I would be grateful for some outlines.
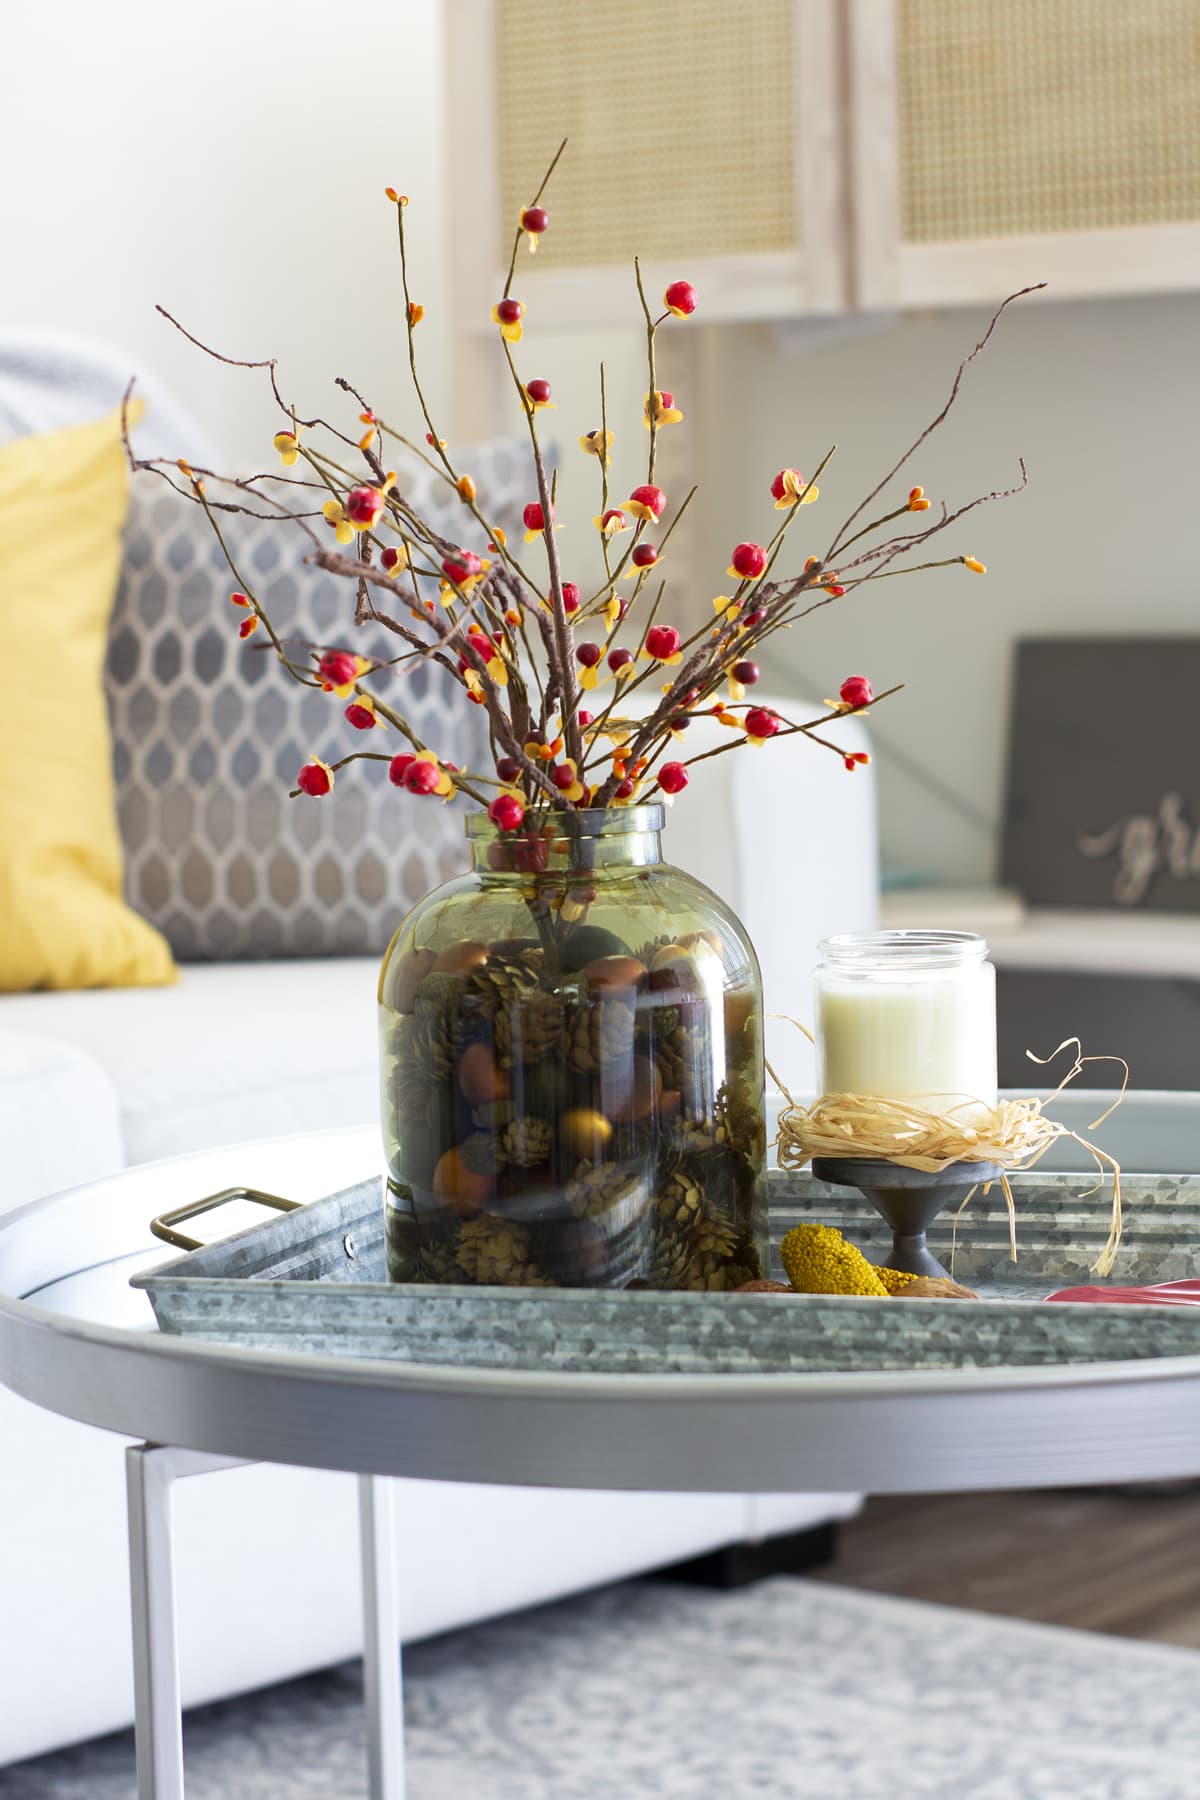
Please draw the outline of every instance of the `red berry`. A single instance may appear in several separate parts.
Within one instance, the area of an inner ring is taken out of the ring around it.
[[[408,770],[415,760],[413,753],[405,752],[397,755],[391,759],[388,772],[391,783],[397,786],[405,785],[405,779]]]
[[[685,280],[676,280],[667,287],[664,296],[665,303],[671,311],[681,315],[690,315],[696,310],[697,298],[694,286]]]
[[[380,560],[384,569],[390,571],[400,563],[401,557],[401,550],[394,546],[388,546],[382,551]]]
[[[513,831],[519,827],[525,817],[525,809],[521,801],[512,795],[504,794],[493,800],[487,809],[489,819],[502,831]]]
[[[537,234],[544,232],[548,228],[549,220],[547,211],[538,205],[524,209],[521,215],[521,226],[525,231]]]
[[[527,383],[525,391],[530,400],[538,404],[545,404],[551,399],[551,385],[546,379],[536,378]]]
[[[324,682],[331,688],[344,686],[354,681],[358,674],[358,660],[352,653],[337,651],[325,651],[322,656],[318,665],[318,672]]]
[[[498,302],[495,310],[498,317],[503,323],[516,323],[521,317],[524,311],[523,304],[516,299],[506,298]]]
[[[790,496],[787,483],[788,476],[793,477],[795,487],[803,488],[804,484],[803,478],[796,469],[785,469],[778,472],[770,484],[770,490],[773,497],[778,501]]]
[[[480,574],[482,567],[481,559],[474,553],[468,550],[461,549],[442,560],[441,568],[451,582],[460,585],[472,576]]]
[[[764,547],[754,542],[743,542],[735,546],[731,556],[731,567],[736,574],[744,580],[758,578],[767,566],[768,557]]]
[[[514,859],[517,869],[523,872],[542,872],[548,867],[549,857],[549,847],[543,840],[519,842],[514,849]]]
[[[570,582],[562,583],[562,592],[564,608],[567,614],[571,614],[578,610],[580,603],[580,593],[577,585]]]
[[[305,794],[314,797],[322,797],[331,790],[333,783],[332,772],[320,761],[313,761],[301,766],[296,779],[298,788]]]
[[[634,565],[640,568],[653,566],[658,560],[658,551],[652,544],[642,543],[635,546],[631,555],[631,560]]]
[[[497,775],[501,781],[508,783],[516,782],[521,776],[521,767],[515,758],[507,756],[498,759],[496,765]]]
[[[352,726],[360,730],[370,730],[378,723],[375,712],[369,707],[359,702],[351,702],[345,709],[345,716]]]
[[[735,664],[731,672],[734,680],[745,686],[753,686],[760,678],[760,670],[758,665],[751,660],[744,660]]]
[[[607,659],[609,668],[614,672],[633,663],[635,659],[633,651],[624,647],[618,647],[610,652]]]
[[[618,786],[615,791],[614,797],[623,800],[631,798],[634,793],[634,785],[633,781],[629,779],[625,779]]]
[[[756,608],[744,616],[742,623],[747,629],[756,627],[762,622],[766,615],[764,608]]]
[[[349,492],[345,505],[346,516],[353,523],[370,527],[376,523],[385,509],[384,497],[377,489],[367,486],[359,486]]]
[[[574,785],[576,777],[573,771],[565,765],[557,765],[551,771],[551,778],[555,787],[561,790],[567,790]]]
[[[684,731],[690,724],[690,717],[685,713],[680,713],[673,715],[669,722],[670,729],[674,731]]]
[[[440,771],[435,763],[426,759],[420,760],[414,758],[404,776],[404,785],[409,792],[416,794],[428,794],[436,788],[440,780]]]
[[[781,722],[777,715],[768,709],[759,707],[748,709],[744,719],[745,728],[749,736],[761,739],[769,738],[779,731]]]
[[[663,410],[669,410],[674,408],[674,394],[665,390],[659,390],[659,401]]]
[[[676,760],[663,764],[659,771],[658,782],[663,791],[672,795],[679,793],[689,784],[689,774],[684,764]]]
[[[868,706],[874,698],[872,685],[868,677],[852,676],[842,682],[839,692],[841,701],[849,707],[858,708]]]
[[[528,531],[541,531],[545,529],[545,516],[541,503],[532,502],[525,505],[522,516],[524,525]]]
[[[681,641],[679,632],[672,626],[654,626],[647,633],[645,643],[646,651],[655,659],[664,660],[675,655],[679,650]]]
[[[593,723],[594,715],[586,710],[580,710],[577,716],[580,727],[582,730]]]
[[[661,488],[651,484],[644,484],[634,488],[629,497],[629,503],[646,508],[656,520],[660,518],[667,505],[667,496]]]
[[[576,647],[576,657],[581,665],[588,668],[595,667],[600,661],[603,654],[602,647],[594,642],[585,642]]]

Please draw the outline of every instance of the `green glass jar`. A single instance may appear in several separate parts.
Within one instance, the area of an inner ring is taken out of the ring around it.
[[[736,918],[710,890],[660,858],[661,805],[546,814],[519,833],[500,834],[483,813],[466,819],[474,868],[425,897],[401,924],[383,960],[379,992],[389,1274],[398,1281],[727,1290],[759,1276],[766,1265],[763,1009],[757,958]]]

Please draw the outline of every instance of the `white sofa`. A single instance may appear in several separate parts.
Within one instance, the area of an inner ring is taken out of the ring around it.
[[[365,1125],[375,1120],[375,959],[186,965],[175,987],[0,996],[0,1204],[5,1210],[51,1191],[180,1153],[324,1126]],[[0,1693],[0,1765],[127,1724],[132,1714],[121,1440],[51,1416],[0,1389]],[[405,1573],[404,1636],[409,1639],[756,1536],[792,1531],[854,1511],[857,1496],[638,1496],[475,1489],[406,1481],[396,1484],[396,1532]],[[181,1640],[186,1702],[199,1703],[351,1656],[359,1647],[354,1485],[345,1477],[260,1466],[184,1485],[177,1491]],[[875,916],[874,790],[870,776],[849,778],[833,758],[794,738],[771,749],[706,762],[670,821],[667,850],[739,909],[761,953],[769,1006],[807,1019],[809,977],[817,938],[831,929],[869,928]],[[797,1032],[778,1026],[772,1056],[794,1090],[809,1084],[808,1046]],[[819,845],[837,842],[838,859],[820,860]],[[865,743],[862,725],[850,724],[848,742]]]

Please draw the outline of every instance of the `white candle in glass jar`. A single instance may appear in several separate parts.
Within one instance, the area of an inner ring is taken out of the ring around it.
[[[990,1108],[997,1103],[995,969],[987,960],[986,940],[971,934],[927,931],[901,931],[843,935],[825,941],[815,983],[820,1093],[851,1093],[916,1102],[927,1110],[970,1118],[971,1102]]]

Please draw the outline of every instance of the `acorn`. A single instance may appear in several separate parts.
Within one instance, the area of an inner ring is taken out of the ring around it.
[[[559,1123],[559,1136],[564,1148],[576,1156],[594,1161],[602,1160],[605,1149],[613,1135],[613,1126],[601,1112],[585,1107],[577,1107],[564,1112]]]
[[[645,1056],[637,1055],[631,1061],[607,1066],[601,1072],[601,1104],[607,1117],[638,1123],[649,1117],[656,1109],[662,1092],[662,1077],[655,1063]]]
[[[484,1042],[473,1042],[464,1051],[459,1067],[459,1084],[468,1103],[473,1106],[506,1099],[509,1092],[508,1078],[497,1066],[490,1047]]]
[[[461,940],[448,946],[438,956],[434,966],[438,972],[457,974],[467,974],[486,963],[489,955],[488,946],[476,940]]]
[[[788,1284],[765,1278],[759,1278],[743,1283],[733,1291],[741,1294],[760,1293],[770,1293],[793,1294],[794,1292]]]
[[[644,964],[637,958],[631,955],[610,954],[594,958],[578,971],[591,991],[633,989],[645,977],[647,972]]]
[[[494,1185],[491,1178],[467,1167],[458,1149],[453,1148],[446,1151],[439,1160],[433,1175],[433,1191],[441,1201],[461,1213],[475,1212],[482,1208],[490,1196]]]

